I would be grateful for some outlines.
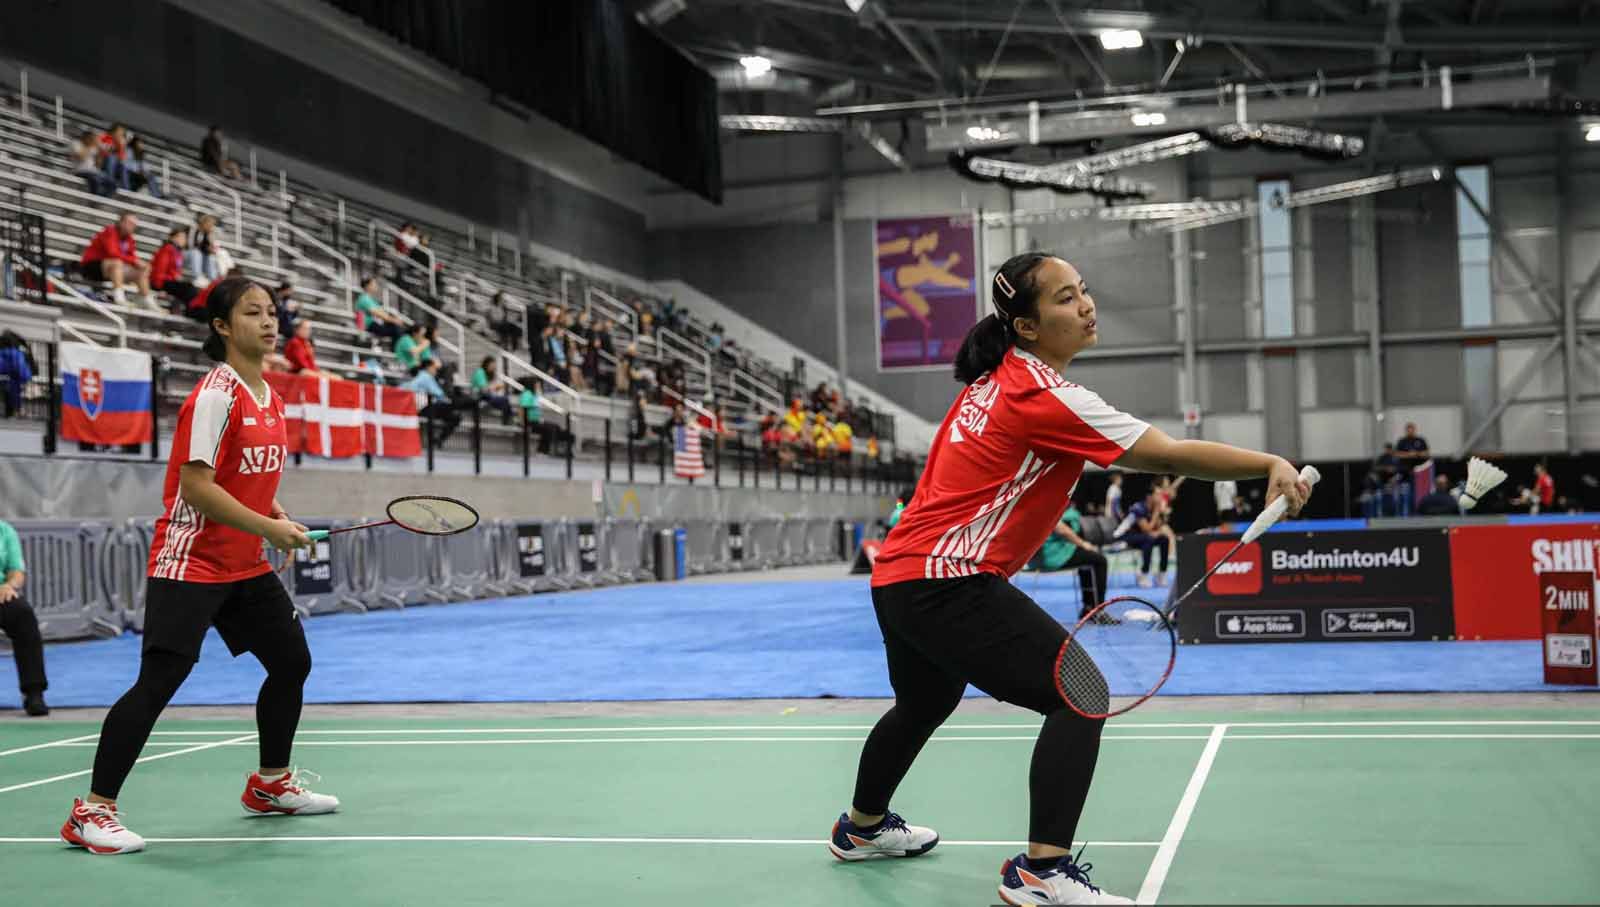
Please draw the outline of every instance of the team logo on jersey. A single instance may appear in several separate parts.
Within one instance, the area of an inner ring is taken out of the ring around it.
[[[275,473],[281,471],[286,455],[285,449],[281,444],[241,448],[241,456],[238,474],[245,475]]]
[[[79,395],[83,411],[90,420],[94,420],[100,414],[104,400],[104,386],[101,372],[96,369],[80,369],[78,375]]]

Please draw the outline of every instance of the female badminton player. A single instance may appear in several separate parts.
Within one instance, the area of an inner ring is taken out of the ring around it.
[[[835,824],[829,848],[841,860],[913,856],[930,851],[940,841],[934,830],[908,824],[889,808],[891,797],[929,737],[957,707],[969,682],[990,695],[1045,716],[1029,770],[1030,814],[1027,851],[1003,863],[998,894],[1010,904],[1129,904],[1091,885],[1089,869],[1069,852],[1095,769],[1103,720],[1085,719],[1070,709],[1054,686],[1054,662],[1069,631],[1008,580],[1047,537],[1087,461],[1133,470],[1220,479],[1269,478],[1269,497],[1286,496],[1291,512],[1298,512],[1310,490],[1281,457],[1210,442],[1176,439],[1108,405],[1096,393],[1063,377],[1072,358],[1098,342],[1096,305],[1082,277],[1068,262],[1048,254],[1028,253],[1007,260],[991,281],[993,311],[968,333],[956,357],[955,376],[965,385],[936,434],[918,490],[880,552],[871,577],[873,604],[883,637],[895,702],[870,733],[861,753],[852,806]]]
[[[213,287],[206,305],[210,332],[203,349],[218,365],[195,386],[180,410],[163,491],[165,512],[156,522],[148,571],[141,667],[134,685],[112,706],[102,725],[87,800],[77,800],[59,835],[68,843],[102,855],[143,850],[145,841],[119,823],[116,800],[157,719],[197,662],[206,630],[214,625],[234,657],[250,651],[267,671],[256,705],[260,768],[248,775],[241,799],[244,809],[253,815],[326,813],[337,809],[338,799],[307,790],[290,770],[290,752],[302,706],[302,688],[312,665],[306,639],[288,594],[263,556],[263,540],[284,552],[309,545],[306,527],[289,519],[275,497],[287,453],[283,404],[262,377],[263,360],[279,340],[274,300],[266,287],[245,278],[228,278]]]

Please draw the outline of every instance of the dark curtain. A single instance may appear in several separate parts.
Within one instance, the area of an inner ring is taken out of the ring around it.
[[[634,20],[621,0],[545,0],[517,3],[494,0],[327,0],[333,5],[438,61],[488,86],[491,90],[565,126],[711,201],[721,201],[720,141],[715,79]]]

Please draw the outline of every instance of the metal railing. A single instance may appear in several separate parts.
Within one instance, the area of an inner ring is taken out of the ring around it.
[[[350,258],[342,254],[307,231],[286,221],[275,222],[272,226],[271,238],[274,253],[273,266],[277,266],[276,254],[280,244],[279,227],[283,228],[291,235],[301,240],[339,263],[343,266],[343,281],[330,277],[331,282],[343,284],[346,310],[354,312],[354,291],[355,285],[353,264]],[[301,258],[321,271],[320,267],[313,261],[301,255]],[[298,250],[285,246],[298,254]],[[330,276],[323,270],[324,277]]]
[[[783,395],[778,389],[761,381],[743,370],[735,369],[730,372],[730,383],[735,395],[742,393],[753,402],[769,406],[773,412],[782,412],[786,407]]]
[[[664,327],[658,327],[656,333],[657,348],[659,352],[668,353],[681,361],[702,371],[705,385],[709,388],[713,383],[713,373],[709,351],[702,347],[697,347],[686,338]]]
[[[636,337],[639,333],[638,318],[632,308],[596,287],[590,286],[586,290],[586,309],[592,317],[597,304],[604,315],[621,325],[626,324],[631,335]]]

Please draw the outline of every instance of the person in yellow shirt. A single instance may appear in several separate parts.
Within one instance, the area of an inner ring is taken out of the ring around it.
[[[817,456],[822,457],[828,455],[830,449],[833,445],[833,432],[824,414],[820,413],[816,414],[813,430],[813,439],[815,444]]]
[[[802,435],[806,427],[807,418],[801,398],[794,397],[790,408],[784,417],[784,423],[798,435]]]
[[[832,430],[834,446],[840,455],[849,456],[853,449],[853,429],[847,421],[841,420],[833,424]]]

